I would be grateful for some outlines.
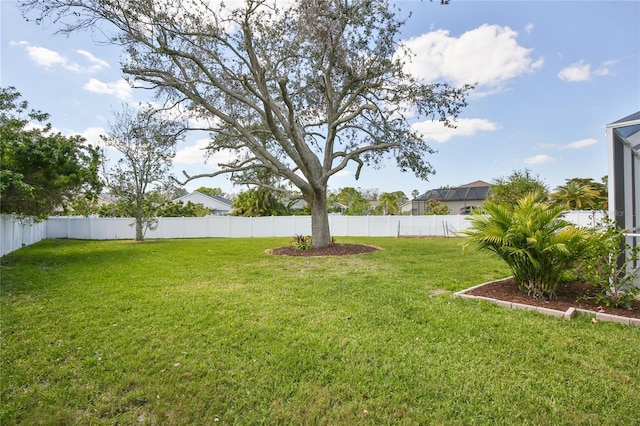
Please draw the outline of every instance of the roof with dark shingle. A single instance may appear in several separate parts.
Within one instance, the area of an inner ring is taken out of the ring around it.
[[[444,201],[444,202],[453,201],[486,200],[491,184],[480,180],[453,188],[441,188],[428,191],[416,198],[416,200],[423,201],[431,200]]]

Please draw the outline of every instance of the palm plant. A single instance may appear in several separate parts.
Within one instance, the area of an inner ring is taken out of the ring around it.
[[[515,281],[520,289],[535,298],[545,299],[554,296],[564,274],[572,268],[587,240],[587,232],[562,219],[563,206],[552,206],[541,200],[541,194],[533,192],[522,198],[514,205],[487,201],[481,213],[475,213],[470,216],[472,224],[470,228],[462,233],[472,238],[470,242],[476,245],[481,249],[494,253],[504,260],[510,266]]]
[[[384,214],[395,215],[400,212],[400,205],[403,200],[406,200],[406,195],[401,191],[396,191],[390,193],[386,192],[382,194],[379,199],[381,209]]]
[[[562,185],[556,188],[554,192],[550,194],[550,198],[556,203],[566,209],[570,209],[581,210],[585,208],[591,209],[595,207],[596,201],[598,197],[598,192],[591,185],[578,183],[580,182],[570,181],[566,185]]]

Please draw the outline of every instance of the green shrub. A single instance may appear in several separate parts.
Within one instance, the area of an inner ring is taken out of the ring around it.
[[[562,219],[563,207],[554,207],[543,201],[540,192],[533,192],[519,200],[515,205],[487,201],[481,213],[475,213],[470,216],[472,226],[461,233],[472,238],[470,244],[476,244],[480,249],[494,253],[504,260],[510,267],[514,278],[520,289],[535,298],[544,299],[555,296],[556,290],[566,272],[573,268],[587,242],[588,232]]]
[[[309,235],[306,236],[302,235],[295,235],[293,238],[293,246],[297,248],[299,250],[311,250],[312,248],[312,237]]]
[[[638,270],[631,270],[630,263],[640,260],[640,246],[633,247],[625,243],[625,231],[609,218],[605,218],[598,228],[594,230],[585,253],[585,257],[581,264],[580,272],[584,279],[598,289],[599,293],[597,297],[599,303],[603,303],[608,306],[625,307],[629,308],[636,295],[640,292],[640,288],[634,286],[634,281],[638,274]]]

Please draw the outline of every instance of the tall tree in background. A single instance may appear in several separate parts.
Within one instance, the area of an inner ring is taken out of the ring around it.
[[[550,194],[550,198],[556,205],[561,206],[568,210],[573,210],[594,209],[597,195],[598,195],[595,189],[590,185],[571,181],[563,185],[559,186]]]
[[[492,202],[498,204],[507,204],[514,207],[520,199],[524,198],[531,193],[535,193],[540,197],[540,201],[545,201],[548,195],[548,191],[547,187],[539,176],[535,175],[528,169],[522,170],[515,170],[507,177],[500,177],[493,180],[487,199]]]
[[[159,94],[178,103],[209,124],[205,127],[216,135],[210,147],[212,152],[229,149],[238,153],[235,161],[220,165],[220,171],[188,178],[240,172],[262,168],[289,181],[298,188],[311,208],[313,246],[322,248],[331,242],[327,212],[327,187],[330,177],[343,170],[351,163],[357,164],[356,178],[364,165],[379,165],[387,159],[393,159],[402,171],[410,171],[424,180],[434,171],[425,156],[433,152],[419,133],[411,127],[409,119],[430,117],[449,124],[466,104],[465,97],[469,87],[453,88],[445,84],[425,83],[404,72],[404,63],[412,55],[399,44],[400,30],[404,23],[384,0],[309,0],[280,3],[273,0],[247,0],[243,6],[233,9],[209,0],[167,0],[145,1],[119,0],[23,0],[24,13],[40,12],[39,19],[51,18],[61,24],[65,33],[90,28],[100,28],[99,34],[109,34],[107,41],[123,46],[127,53],[123,71],[139,83],[157,89]],[[269,133],[268,144],[254,132],[255,126],[265,123]]]
[[[255,188],[251,188],[246,191],[239,194],[232,203],[232,216],[256,217],[269,216],[280,216],[289,215],[290,213],[287,207],[273,192],[266,188],[260,187]]]
[[[194,191],[211,196],[217,196],[222,197],[228,199],[232,199],[233,197],[232,195],[224,193],[222,189],[218,187],[207,187],[201,186]]]
[[[396,215],[400,213],[400,204],[408,199],[403,191],[396,191],[389,193],[386,192],[382,194],[379,199],[380,203],[380,207],[382,214],[387,215]]]
[[[21,95],[14,87],[0,88],[0,212],[12,214],[22,217],[44,218],[53,212],[56,207],[62,207],[79,197],[95,198],[102,186],[99,177],[100,153],[99,149],[85,144],[85,139],[79,136],[65,136],[52,130],[52,125],[46,122],[49,118],[49,114],[32,110],[28,111],[28,102],[20,99]]]
[[[153,225],[155,217],[152,208],[145,208],[145,202],[150,193],[163,189],[169,181],[169,169],[175,154],[176,143],[182,136],[185,127],[182,123],[162,117],[162,113],[147,105],[135,112],[131,107],[124,106],[122,112],[115,112],[115,120],[110,126],[109,132],[101,137],[107,146],[113,148],[121,154],[114,167],[106,172],[107,184],[111,192],[121,200],[135,205],[136,241],[143,240],[146,228]]]
[[[558,186],[550,195],[551,200],[555,203],[563,206],[567,209],[573,209],[577,210],[590,209],[606,210],[608,205],[608,188],[606,183],[595,182],[592,178],[574,178],[566,179],[565,185]],[[602,182],[606,182],[606,177],[604,177]]]
[[[342,206],[343,214],[351,216],[367,215],[371,213],[372,211],[370,200],[363,195],[362,190],[351,187],[344,187],[338,192],[329,197],[333,203],[338,203]]]

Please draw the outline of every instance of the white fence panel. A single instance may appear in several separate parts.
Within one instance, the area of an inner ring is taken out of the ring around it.
[[[431,216],[403,216],[399,217],[399,222],[397,230],[397,235],[402,236],[456,236],[456,232],[460,231],[469,227],[467,219],[470,216],[460,215],[435,215]]]
[[[251,233],[251,237],[270,237],[274,236],[274,217],[273,216],[269,217],[258,217],[250,221]]]
[[[68,238],[77,239],[93,239],[92,223],[93,218],[73,217],[67,218],[68,222]]]
[[[132,218],[101,218],[69,217],[49,217],[46,222],[46,238],[63,238],[104,240],[113,239],[131,239],[135,238],[135,228],[130,225],[134,222]]]
[[[252,228],[251,224],[252,222],[252,218],[238,217],[229,217],[229,237],[252,237]]]
[[[311,216],[280,216],[278,217],[274,217],[273,228],[273,236],[283,236],[306,235],[311,235]]]
[[[157,225],[155,229],[147,229],[145,233],[145,238],[182,238],[183,229],[182,218],[163,218],[162,220],[158,220]]]
[[[10,253],[23,247],[33,244],[46,238],[47,233],[46,228],[46,222],[41,222],[33,223],[30,219],[22,220],[10,215],[0,215],[0,256]]]
[[[392,222],[397,223],[396,216],[369,216],[367,221],[368,225],[368,231],[367,229],[368,236],[385,236],[396,235],[391,225]]]
[[[46,221],[46,227],[47,237],[52,239],[57,238],[65,238],[69,235],[68,226],[68,218],[50,217]]]
[[[226,238],[230,237],[229,230],[230,232],[230,216],[209,216],[207,222],[208,226],[207,235],[208,237],[221,238]]]
[[[605,216],[605,212],[595,211],[574,210],[565,212],[563,216],[568,221],[578,226],[585,227],[593,227],[597,225]]]

